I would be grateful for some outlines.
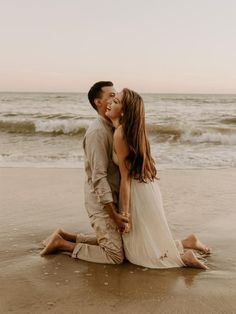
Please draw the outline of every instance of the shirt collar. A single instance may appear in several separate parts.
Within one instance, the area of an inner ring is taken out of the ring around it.
[[[105,124],[112,129],[114,129],[114,127],[111,121],[108,120],[102,116],[98,114],[98,118],[101,122]]]

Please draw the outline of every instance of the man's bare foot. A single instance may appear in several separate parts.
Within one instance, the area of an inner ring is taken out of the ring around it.
[[[45,246],[45,248],[55,234],[57,234],[61,236],[62,237],[63,237],[64,231],[63,229],[59,228],[57,229],[46,239],[42,241],[43,246]]]
[[[206,265],[199,260],[197,258],[193,252],[194,251],[188,250],[181,256],[184,264],[188,267],[203,269],[209,269]]]
[[[186,239],[182,240],[183,247],[186,248],[191,249],[198,250],[208,255],[211,254],[211,249],[209,248],[201,242],[195,234],[190,234]]]
[[[56,233],[52,235],[48,242],[46,246],[40,253],[41,257],[42,256],[53,253],[54,252],[60,249],[62,244],[63,238],[58,234]]]

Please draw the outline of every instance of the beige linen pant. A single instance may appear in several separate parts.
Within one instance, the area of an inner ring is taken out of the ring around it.
[[[110,218],[108,214],[104,212],[100,212],[91,216],[90,219],[91,225],[95,231],[95,235],[86,235],[81,233],[77,235],[77,243],[72,254],[72,257],[87,261],[98,263],[111,264],[118,264],[122,263],[124,258],[124,254],[121,234],[117,231],[117,227],[114,221]]]

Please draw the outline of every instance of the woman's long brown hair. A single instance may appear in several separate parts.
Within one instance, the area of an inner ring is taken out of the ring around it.
[[[143,100],[141,96],[135,92],[126,88],[122,92],[123,94],[122,99],[122,103],[123,115],[121,119],[121,123],[123,127],[124,136],[129,148],[129,153],[126,158],[127,166],[130,170],[130,174],[133,178],[137,179],[141,182],[147,182],[147,180],[153,181],[157,175],[157,171],[155,167],[155,162],[151,155],[150,146],[147,136],[146,132],[145,121],[145,112]]]

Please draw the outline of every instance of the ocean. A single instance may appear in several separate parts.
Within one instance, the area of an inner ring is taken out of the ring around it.
[[[83,168],[83,155],[82,142],[84,134],[92,120],[96,118],[96,113],[89,103],[85,93],[2,93],[0,95],[0,167],[41,167],[64,168]],[[142,94],[145,103],[146,117],[146,123],[153,156],[155,158],[158,169],[178,169],[223,168],[236,167],[236,95],[211,95],[189,94]]]

